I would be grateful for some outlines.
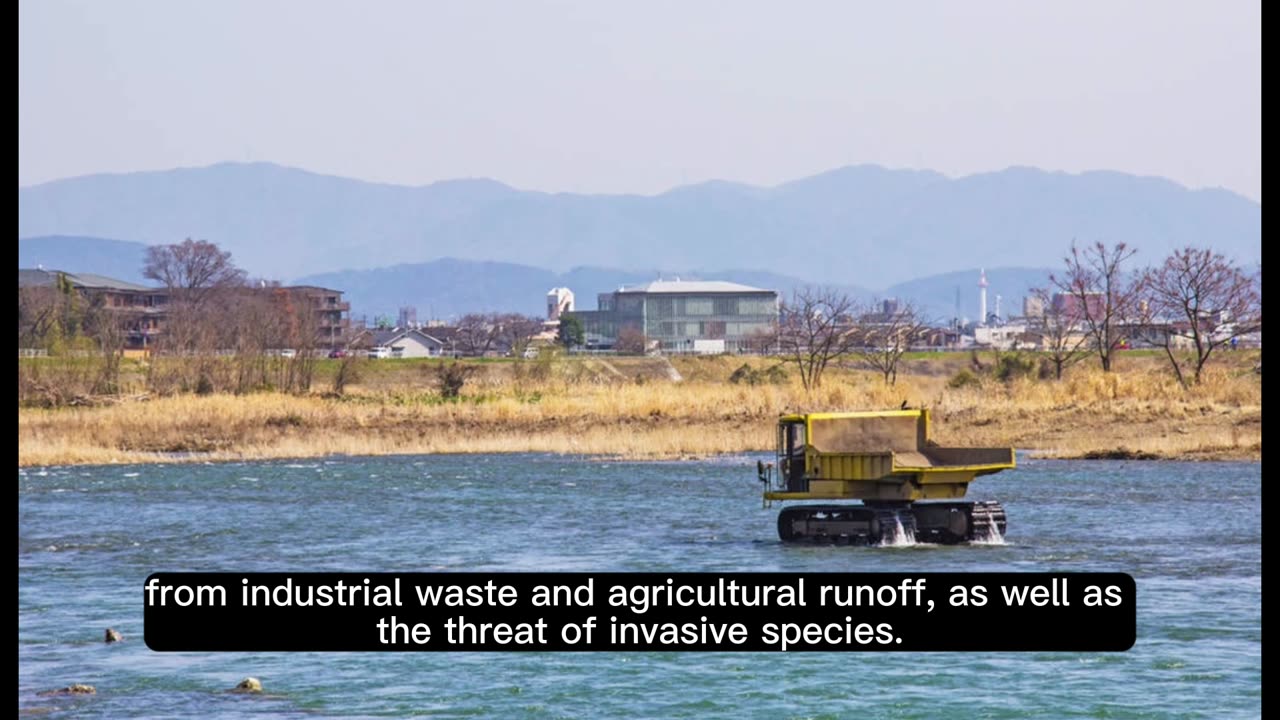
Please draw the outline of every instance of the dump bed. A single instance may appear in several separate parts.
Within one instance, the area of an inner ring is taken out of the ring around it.
[[[842,498],[873,500],[909,500],[962,497],[973,478],[1016,466],[1013,448],[954,448],[937,446],[929,438],[929,411],[922,409],[908,410],[792,415],[780,418],[779,461],[786,475],[783,492],[766,492],[769,499]]]
[[[806,416],[808,444],[817,456],[832,458],[839,456],[893,456],[893,468],[944,471],[960,468],[977,469],[988,466],[992,471],[1013,466],[1013,448],[952,448],[936,446],[929,439],[929,413],[923,409],[852,413],[817,413]]]

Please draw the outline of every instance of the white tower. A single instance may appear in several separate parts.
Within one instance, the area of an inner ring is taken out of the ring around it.
[[[558,321],[563,313],[574,311],[574,296],[571,290],[565,287],[558,287],[550,290],[547,294],[547,320],[552,321]]]
[[[982,268],[978,285],[980,291],[979,300],[979,308],[978,325],[985,326],[987,322],[987,289],[989,284],[985,275],[985,269]]]
[[[1003,324],[1002,299],[1002,295],[997,294],[995,298],[995,317],[998,324]]]

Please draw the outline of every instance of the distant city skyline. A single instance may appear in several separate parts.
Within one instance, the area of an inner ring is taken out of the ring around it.
[[[1222,187],[1261,201],[1261,8],[1258,2],[922,2],[899,6],[865,2],[573,2],[566,0],[340,3],[335,2],[101,3],[84,0],[19,2],[19,186],[81,175],[201,166],[228,161],[261,161],[370,181],[418,186],[454,178],[487,177],[524,189],[552,192],[656,194],[677,186],[718,179],[768,187],[842,166],[864,164],[934,170],[955,178],[1020,165],[1067,172],[1109,170],[1167,178],[1191,188]]]

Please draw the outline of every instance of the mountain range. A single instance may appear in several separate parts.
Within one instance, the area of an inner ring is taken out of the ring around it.
[[[658,195],[597,195],[524,191],[487,179],[455,180],[414,187],[363,182],[264,163],[227,163],[200,168],[84,176],[19,188],[19,238],[52,235],[118,238],[150,244],[201,238],[218,243],[254,274],[290,280],[343,270],[370,270],[442,258],[513,263],[565,274],[576,268],[745,268],[832,285],[880,288],[922,277],[974,267],[1057,267],[1072,240],[1125,241],[1140,249],[1142,261],[1154,261],[1176,246],[1208,244],[1246,263],[1260,260],[1260,204],[1223,189],[1192,190],[1167,180],[1103,171],[1072,174],[1020,167],[952,179],[928,170],[895,170],[873,165],[850,166],[768,188],[718,181],[680,187]]]
[[[575,292],[578,309],[595,309],[597,295],[626,285],[646,282],[657,278],[723,280],[776,290],[785,296],[810,284],[806,279],[764,271],[742,270],[709,271],[631,270],[583,266],[563,272],[512,263],[445,258],[431,261],[366,270],[345,270],[294,278],[294,282],[342,289],[352,304],[354,315],[372,321],[379,316],[394,318],[402,305],[415,306],[419,319],[450,319],[469,312],[490,311],[542,315],[546,291],[553,287],[568,287]],[[43,267],[71,272],[91,272],[142,284],[153,284],[141,277],[146,245],[134,242],[86,237],[50,236],[19,239],[19,268]],[[864,302],[891,297],[914,301],[929,317],[940,320],[958,316],[977,317],[977,268],[939,275],[924,277],[876,290],[853,286],[834,286]],[[1017,314],[1021,298],[1030,288],[1044,285],[1050,270],[1035,268],[992,268],[985,271],[991,284],[990,301],[994,311],[995,295],[1004,294],[1006,313]]]
[[[415,305],[420,319],[434,318],[447,319],[473,310],[512,311],[541,316],[547,289],[566,286],[574,292],[578,310],[596,309],[598,294],[660,278],[679,279],[725,280],[778,291],[784,298],[811,284],[803,278],[761,271],[735,270],[674,273],[660,270],[634,271],[582,266],[563,273],[510,263],[444,259],[363,271],[345,271],[307,276],[299,282],[344,289],[357,315],[394,317],[400,305]],[[971,269],[924,277],[875,290],[854,286],[829,286],[867,304],[889,297],[912,302],[931,320],[944,321],[954,317],[977,318],[979,267]],[[1021,314],[1021,300],[1035,287],[1045,287],[1050,273],[1049,268],[987,268],[990,312],[995,312],[996,294],[1003,297],[1005,315]]]

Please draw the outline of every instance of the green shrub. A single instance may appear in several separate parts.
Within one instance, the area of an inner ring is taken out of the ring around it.
[[[1030,377],[1036,374],[1038,369],[1035,358],[1021,353],[1000,354],[996,364],[995,373],[996,378],[1004,382],[1010,382],[1019,378]]]
[[[735,369],[728,379],[731,384],[745,384],[754,386],[764,384],[781,384],[787,382],[787,372],[779,365],[774,365],[764,370],[755,370],[745,363]]]
[[[788,378],[786,370],[780,365],[772,365],[763,373],[769,382],[775,384],[782,384],[786,382]]]
[[[441,397],[447,399],[458,398],[464,386],[471,374],[475,372],[476,368],[470,365],[464,365],[455,360],[448,363],[441,363],[435,366],[436,384]]]
[[[949,388],[958,389],[975,385],[980,385],[981,381],[977,374],[966,368],[960,370],[950,378],[947,384]]]
[[[729,382],[733,384],[744,384],[755,385],[759,383],[757,372],[751,368],[748,364],[745,363],[733,371],[729,378]]]

